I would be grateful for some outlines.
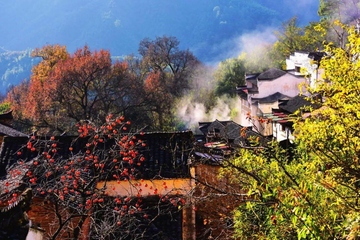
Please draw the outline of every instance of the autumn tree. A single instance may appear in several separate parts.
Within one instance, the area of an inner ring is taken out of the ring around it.
[[[145,39],[140,42],[139,48],[139,52],[142,57],[142,64],[151,72],[158,72],[165,75],[165,79],[162,82],[167,91],[176,97],[181,95],[189,86],[193,72],[199,62],[193,54],[188,50],[179,50],[179,41],[174,37],[169,37],[165,36],[163,37],[157,37],[155,40]]]
[[[50,81],[49,77],[58,62],[62,61],[68,58],[69,56],[65,46],[55,45],[47,45],[40,49],[35,49],[32,53],[32,57],[39,57],[43,60],[39,64],[33,67],[29,85],[28,93],[23,93],[23,95],[26,95],[26,101],[22,102],[23,107],[21,110],[27,118],[37,123],[43,121],[47,121],[47,118],[51,117],[49,113],[52,107],[53,103],[52,97],[53,93],[52,91],[54,87],[51,85],[55,84]]]
[[[13,110],[13,115],[15,119],[19,120],[21,120],[16,122],[21,122],[21,126],[22,125],[28,126],[22,128],[29,128],[30,121],[26,120],[27,118],[26,114],[24,111],[24,103],[26,102],[29,89],[29,83],[28,81],[24,81],[19,84],[19,85],[11,87],[8,92],[5,102],[11,103],[10,104],[11,110]]]
[[[42,58],[41,62],[33,67],[31,77],[29,81],[24,81],[18,85],[13,87],[9,90],[5,101],[10,103],[12,109],[17,122],[21,124],[23,129],[31,131],[33,126],[49,126],[46,123],[52,122],[51,115],[48,115],[53,104],[52,100],[50,96],[54,93],[51,92],[51,83],[49,80],[49,76],[58,62],[64,60],[69,56],[64,46],[56,45],[47,45],[40,49],[36,49],[32,52],[32,56]]]
[[[100,126],[89,121],[84,121],[78,124],[79,138],[65,137],[42,137],[33,135],[17,153],[17,163],[8,171],[11,177],[8,182],[21,177],[24,184],[33,190],[33,208],[37,209],[34,215],[30,210],[29,217],[35,221],[45,217],[48,221],[43,226],[46,239],[80,239],[84,236],[90,235],[90,239],[162,239],[160,234],[164,234],[160,228],[155,228],[156,224],[172,226],[158,222],[175,215],[185,203],[184,199],[178,196],[169,194],[158,195],[152,186],[141,186],[142,182],[139,178],[145,173],[139,170],[147,160],[143,153],[147,143],[142,139],[143,133],[131,133],[129,129],[131,123],[122,117],[107,116],[106,123]],[[109,180],[115,180],[119,186],[123,182],[132,184],[139,194],[127,192],[114,196],[108,196],[107,192],[115,190],[107,186]],[[150,199],[140,196],[141,191],[149,187],[154,194]],[[166,186],[160,180],[162,185],[166,190]],[[43,211],[45,215],[39,215]]]
[[[56,45],[48,45],[33,51],[32,56],[41,58],[41,62],[33,67],[30,81],[17,86],[10,90],[6,101],[10,103],[18,122],[26,123],[35,126],[32,130],[53,131],[60,133],[71,132],[75,123],[81,120],[103,121],[108,113],[119,114],[125,114],[133,119],[135,124],[145,124],[157,129],[162,129],[166,127],[172,127],[173,117],[172,110],[174,102],[188,90],[195,70],[199,62],[189,50],[179,50],[179,41],[173,37],[159,37],[154,40],[144,39],[140,44],[139,51],[141,58],[130,56],[121,61],[112,61],[110,52],[104,50],[92,51],[86,46],[77,50],[73,54],[69,54],[64,46]],[[168,96],[165,102],[163,96]]]
[[[158,125],[159,128],[164,129],[166,120],[166,116],[171,117],[171,109],[175,100],[173,96],[166,90],[162,84],[163,78],[164,76],[159,72],[150,72],[147,77],[145,81],[145,85],[144,85],[148,100],[151,101],[150,106],[149,113],[154,120],[157,119],[158,123],[154,126]]]
[[[112,81],[112,66],[109,52],[103,50],[92,52],[86,45],[84,48],[78,50],[65,61],[59,63],[51,74],[49,79],[54,86],[52,90],[53,96],[53,101],[57,104],[60,111],[64,109],[68,117],[76,121],[85,120],[95,120],[98,116],[101,110],[105,111],[109,108],[102,103],[102,100],[109,97],[108,104],[111,104],[112,95],[116,89],[116,87]],[[126,66],[119,64],[114,66],[114,71],[120,74],[125,70]]]
[[[172,116],[167,113],[171,112],[175,100],[180,97],[189,89],[193,74],[199,64],[199,62],[193,54],[188,50],[179,50],[179,41],[174,37],[162,36],[164,37],[157,37],[155,40],[145,39],[140,42],[139,52],[142,57],[141,63],[142,67],[142,72],[144,72],[148,75],[145,79],[148,92],[148,99],[149,106],[157,122],[155,126],[161,129],[167,126],[171,126]],[[163,101],[164,96],[168,96],[166,101]],[[164,117],[168,116],[166,120]]]
[[[325,69],[324,82],[318,86],[316,90],[323,98],[316,97],[312,100],[321,108],[315,109],[310,109],[310,115],[305,118],[301,114],[294,120],[295,144],[292,151],[282,148],[277,142],[270,142],[266,145],[258,144],[259,139],[253,139],[253,147],[239,150],[237,157],[230,161],[224,162],[224,172],[232,175],[232,182],[237,184],[247,191],[248,200],[234,211],[235,231],[235,237],[242,239],[355,239],[360,235],[359,228],[359,182],[358,159],[360,155],[359,149],[359,127],[360,121],[358,111],[359,107],[359,67],[360,37],[358,32],[353,28],[342,26],[349,33],[348,42],[345,48],[337,47],[331,44],[324,47],[328,55],[320,64]]]
[[[126,61],[122,62],[118,61],[112,63],[110,52],[103,50],[92,52],[87,46],[78,50],[73,54],[68,54],[65,48],[58,45],[53,46],[46,46],[41,49],[34,50],[33,56],[41,57],[42,61],[37,65],[33,67],[33,72],[30,81],[26,83],[27,87],[17,86],[9,92],[8,99],[19,120],[23,122],[30,122],[38,130],[43,128],[47,131],[56,131],[60,133],[72,131],[75,123],[81,120],[104,121],[106,115],[110,113],[119,114],[125,113],[129,115],[137,111],[137,107],[144,105],[145,100],[144,96],[142,79],[138,78],[128,70],[128,65]]]

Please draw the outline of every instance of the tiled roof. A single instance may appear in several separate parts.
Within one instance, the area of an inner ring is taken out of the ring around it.
[[[317,61],[321,60],[326,54],[325,52],[310,52],[308,56],[309,58],[314,60]]]
[[[10,136],[14,137],[18,137],[23,136],[23,137],[27,136],[27,135],[12,128],[8,126],[1,124],[0,125],[0,135]]]
[[[199,128],[200,130],[205,136],[212,132],[219,131],[218,134],[220,134],[222,138],[230,139],[234,139],[238,137],[239,137],[240,131],[242,127],[242,126],[233,121],[222,121],[216,120],[212,122],[199,122]]]
[[[264,117],[278,123],[288,125],[292,125],[294,116],[292,116],[296,111],[303,107],[308,106],[314,106],[310,102],[305,99],[307,97],[303,96],[298,96],[291,98],[288,100],[286,100],[279,104],[279,109],[273,109],[272,113],[264,114]]]
[[[193,136],[192,131],[188,131],[184,132],[174,132],[170,133],[156,132],[146,133],[142,136],[138,135],[146,144],[146,147],[139,151],[144,155],[146,160],[139,168],[142,178],[153,178],[154,176],[169,177],[189,176],[189,171],[187,161],[188,154],[192,150]],[[0,178],[6,176],[8,169],[20,159],[17,153],[20,149],[24,150],[21,155],[21,159],[25,161],[29,161],[36,157],[37,153],[26,149],[26,144],[30,138],[27,137],[5,137],[0,150]],[[75,152],[85,151],[85,146],[88,140],[84,138],[81,138],[74,141],[77,137],[73,136],[60,136],[55,138],[59,146],[57,155],[66,158],[70,155]],[[112,146],[112,141],[110,140],[103,146]],[[71,145],[73,148],[73,153],[68,150]]]
[[[0,114],[0,121],[3,120],[12,120],[13,118],[12,111],[8,111],[10,112]]]
[[[287,113],[281,112],[274,112],[272,113],[264,114],[264,117],[271,120],[271,121],[276,122],[282,124],[292,124],[293,118],[288,115]]]
[[[245,80],[250,80],[248,81],[255,80],[256,80],[261,73],[247,73],[245,77]]]
[[[267,103],[271,103],[277,101],[281,99],[289,99],[290,97],[279,92],[277,92],[275,93],[270,95],[262,98],[252,98],[251,100],[254,102]]]
[[[249,93],[249,89],[246,87],[236,87],[236,91],[239,97],[245,99],[247,99],[248,93]]]
[[[19,136],[11,137],[13,136],[5,136],[2,144],[0,150],[0,178],[5,176],[7,174],[7,170],[11,168],[15,163],[21,159],[26,162],[30,161],[37,156],[38,152],[33,152],[27,149],[26,145],[29,140],[29,137]],[[69,147],[75,137],[63,136],[56,139],[59,141],[59,154],[66,157],[70,154]],[[84,147],[87,141],[81,140],[77,142],[77,146],[75,146],[76,150],[80,149]],[[21,156],[18,156],[17,152],[21,150],[22,152]]]
[[[298,95],[284,102],[279,104],[279,109],[288,113],[294,113],[301,108],[307,106],[313,106],[313,104],[307,100],[305,96],[300,96]]]
[[[258,76],[258,80],[271,80],[276,79],[286,74],[286,72],[279,69],[273,68],[270,69],[262,73]]]
[[[245,80],[251,82],[257,80],[272,80],[280,77],[286,74],[286,72],[282,70],[274,68],[272,68],[260,73],[247,73],[245,77]]]
[[[26,165],[28,166],[23,165],[14,165],[10,168],[8,170],[5,177],[1,178],[0,179],[0,195],[1,199],[3,199],[5,195],[9,195],[6,193],[11,193],[17,191],[21,191],[25,190],[26,186],[25,183],[23,186],[23,180],[27,171],[28,171],[28,167],[30,163]]]
[[[218,136],[212,136],[213,141],[217,138],[219,139],[217,140],[226,141],[228,145],[230,143],[235,146],[240,147],[238,146],[245,147],[250,145],[249,141],[247,140],[251,137],[262,137],[257,133],[250,127],[244,127],[240,125],[233,121],[222,121],[216,120],[213,122],[199,122],[199,127],[204,135],[209,137],[209,133],[213,133],[216,126],[218,130]]]

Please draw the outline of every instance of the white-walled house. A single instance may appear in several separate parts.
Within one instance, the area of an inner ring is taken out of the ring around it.
[[[293,139],[292,133],[291,123],[287,124],[287,119],[280,119],[275,123],[270,123],[267,121],[263,121],[266,116],[274,113],[272,109],[279,109],[279,105],[297,96],[301,93],[306,94],[307,86],[311,88],[315,88],[317,83],[322,81],[323,70],[319,68],[321,59],[325,56],[325,52],[309,52],[295,51],[286,61],[286,71],[273,68],[261,73],[246,74],[245,79],[246,85],[237,87],[237,93],[240,98],[240,114],[239,125],[253,127],[254,130],[265,136],[273,136],[280,141],[283,139]],[[252,122],[249,117],[256,120]]]
[[[324,52],[308,52],[296,51],[286,59],[286,71],[296,76],[306,76],[307,82],[311,88],[315,88],[317,83],[322,80],[323,69],[319,69],[320,61],[325,54]]]
[[[273,111],[273,113],[266,114],[263,116],[267,119],[271,119],[272,135],[275,140],[279,142],[286,140],[289,140],[292,144],[294,140],[295,139],[293,135],[293,126],[292,117],[287,114],[280,112]]]
[[[273,109],[271,113],[264,114],[264,118],[270,120],[272,127],[272,132],[273,138],[280,142],[286,140],[292,143],[295,139],[293,132],[293,120],[298,110],[302,111],[298,114],[302,114],[307,111],[301,109],[308,106],[315,108],[317,107],[305,98],[305,96],[298,95],[288,100],[281,101],[278,106],[278,108]]]
[[[246,86],[237,87],[237,92],[241,101],[240,111],[241,115],[240,125],[245,126],[251,126],[260,133],[266,136],[272,135],[272,129],[271,124],[263,123],[257,121],[253,122],[249,121],[248,117],[251,116],[263,117],[267,113],[271,113],[273,108],[277,108],[280,101],[289,99],[296,96],[300,93],[299,85],[305,82],[305,78],[302,76],[298,76],[279,69],[272,68],[262,73],[248,74],[246,76]]]

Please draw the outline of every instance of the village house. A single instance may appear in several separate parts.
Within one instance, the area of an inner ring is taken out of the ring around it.
[[[28,235],[31,236],[36,236],[39,232],[36,228],[32,228],[26,212],[30,209],[31,193],[26,186],[22,185],[21,179],[25,174],[24,169],[18,168],[12,169],[13,162],[9,161],[2,156],[13,154],[4,147],[4,142],[6,138],[27,138],[27,135],[13,128],[12,124],[13,120],[12,111],[0,114],[0,199],[1,197],[0,206],[0,220],[1,224],[0,229],[0,239],[22,239]],[[8,182],[7,179],[13,170],[20,173],[12,182]],[[37,238],[27,238],[30,239],[39,239]]]
[[[322,81],[323,70],[319,68],[321,59],[325,56],[325,52],[306,52],[296,51],[286,59],[286,71],[273,68],[260,73],[255,73],[245,74],[245,86],[238,86],[236,90],[241,102],[239,109],[241,116],[239,124],[243,126],[252,126],[253,130],[258,132],[264,136],[273,136],[272,130],[274,128],[267,122],[263,120],[264,115],[272,113],[272,109],[277,109],[279,104],[292,98],[300,94],[309,95],[308,90],[315,89],[316,85]]]
[[[293,119],[302,115],[309,110],[305,109],[308,107],[316,108],[316,105],[312,104],[307,98],[307,97],[302,95],[298,95],[288,100],[284,100],[279,102],[278,108],[273,108],[271,113],[264,114],[264,119],[269,119],[272,125],[273,138],[279,142],[285,141],[289,141],[290,143],[294,142],[295,138],[293,134]],[[297,111],[299,113],[296,115]]]
[[[9,112],[1,114],[0,115],[0,147],[4,137],[7,136],[17,137],[18,136],[27,136],[27,135],[19,131],[18,131],[12,127],[12,123],[13,119],[12,111],[9,111]]]
[[[113,198],[126,196],[131,197],[142,197],[145,205],[157,204],[160,196],[177,196],[185,200],[186,204],[172,213],[171,221],[165,216],[157,218],[152,224],[152,230],[161,231],[163,236],[167,235],[173,239],[206,239],[199,236],[209,236],[211,225],[212,236],[223,234],[227,219],[222,217],[224,226],[213,225],[218,216],[213,219],[206,215],[208,207],[218,207],[215,203],[224,200],[209,198],[207,205],[202,201],[198,202],[196,196],[202,196],[204,192],[201,184],[196,184],[197,180],[213,184],[222,189],[228,184],[216,181],[219,166],[200,161],[190,162],[194,155],[192,146],[195,141],[191,131],[186,132],[164,133],[144,133],[143,140],[148,144],[142,152],[147,159],[139,169],[140,174],[139,178],[129,181],[107,180],[98,182],[97,187],[101,188],[106,186],[107,197]],[[26,174],[26,168],[22,167],[22,173],[18,173],[16,182],[10,179],[9,173],[17,170],[13,168],[19,160],[18,151],[26,145],[29,137],[4,137],[0,154],[0,160],[3,171],[1,178],[2,183],[10,182],[0,190],[2,194],[10,197],[14,194],[22,195],[23,192],[29,192],[28,185],[23,182]],[[44,202],[40,197],[32,197],[26,199],[26,209],[15,205],[12,211],[18,212],[13,216],[22,216],[26,211],[28,220],[24,225],[25,229],[31,227],[30,235],[40,240],[49,232],[54,231],[55,212],[51,210],[54,206],[48,201]],[[68,149],[74,137],[60,136],[55,139],[62,148],[58,153],[65,157],[69,154]],[[24,150],[21,159],[28,161],[31,166],[36,153]],[[91,232],[91,226],[88,222],[83,225],[81,239],[88,239]],[[78,145],[71,145],[78,149],[87,142],[79,142]],[[225,206],[223,214],[230,213],[230,208]],[[235,128],[237,133],[240,126],[229,122]],[[73,226],[79,219],[74,218]],[[71,236],[64,232],[62,236]],[[13,201],[21,202],[23,197],[18,200]]]
[[[246,74],[246,86],[238,86],[236,90],[241,101],[241,105],[239,106],[241,115],[240,125],[245,126],[253,127],[253,130],[256,131],[265,136],[272,136],[271,125],[257,121],[260,118],[266,113],[271,113],[272,108],[276,108],[281,100],[291,99],[300,93],[299,85],[305,81],[304,77],[294,75],[279,69],[272,68],[262,73]],[[254,121],[250,121],[248,117],[255,118]]]
[[[307,78],[307,83],[312,90],[316,87],[317,83],[321,82],[322,80],[323,69],[319,68],[321,59],[325,56],[325,52],[310,52],[296,51],[286,59],[286,71],[297,76],[303,76]]]

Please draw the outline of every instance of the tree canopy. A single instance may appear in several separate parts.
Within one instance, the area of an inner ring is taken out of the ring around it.
[[[245,60],[244,56],[240,56],[237,58],[233,58],[227,59],[219,63],[218,67],[214,75],[217,81],[217,85],[215,90],[215,94],[219,96],[227,94],[231,96],[235,96],[235,90],[237,86],[243,86],[245,83],[245,75],[246,71],[245,66]]]
[[[151,117],[154,121],[154,125],[158,128],[162,129],[171,128],[174,120],[171,112],[177,99],[183,96],[190,87],[195,72],[200,63],[194,55],[188,50],[179,50],[179,41],[174,37],[162,36],[164,37],[158,37],[154,40],[146,39],[140,42],[139,52],[142,57],[141,67],[146,76],[145,81],[145,89],[148,98],[147,101],[151,111]]]
[[[321,61],[321,65],[325,71],[324,82],[318,85],[316,91],[323,96],[312,101],[321,107],[317,109],[310,109],[310,114],[306,117],[300,114],[294,123],[296,141],[292,151],[285,150],[273,141],[266,146],[240,150],[238,157],[231,161],[225,171],[231,171],[234,177],[233,181],[236,182],[248,191],[248,196],[250,200],[236,209],[234,218],[236,237],[243,239],[255,238],[265,239],[355,239],[360,235],[359,227],[359,167],[360,145],[359,136],[360,121],[359,110],[360,72],[359,57],[360,35],[353,29],[344,26],[349,35],[345,49],[330,44],[325,46],[327,57]]]
[[[296,51],[305,51],[309,52],[322,50],[323,42],[326,40],[325,35],[328,28],[325,22],[313,22],[303,28],[298,25],[298,21],[296,17],[295,17],[286,22],[285,22],[280,30],[276,32],[277,40],[269,51],[270,59],[272,59],[273,64],[280,68],[284,68],[285,63],[285,59],[287,58]]]
[[[56,130],[61,133],[74,130],[74,124],[80,120],[103,121],[108,114],[125,114],[133,120],[134,126],[147,125],[155,129],[172,128],[174,119],[172,109],[176,100],[184,95],[190,86],[194,72],[200,63],[190,51],[180,49],[178,40],[174,37],[157,37],[155,40],[145,39],[140,43],[139,52],[142,58],[137,58],[130,56],[121,61],[112,61],[110,52],[105,50],[91,51],[88,46],[76,50],[73,54],[69,54],[64,46],[56,45],[49,45],[33,51],[32,56],[41,58],[41,62],[33,67],[30,81],[14,87],[10,90],[6,101],[10,103],[16,119],[23,123],[27,123],[37,129]]]
[[[124,96],[126,91],[121,90],[129,86],[129,78],[126,73],[127,67],[126,63],[117,62],[112,64],[109,52],[104,50],[96,51],[92,52],[87,46],[78,50],[72,55],[67,53],[66,48],[58,45],[53,46],[46,46],[41,49],[34,50],[33,55],[41,57],[42,61],[37,65],[33,67],[33,73],[27,88],[22,89],[17,87],[9,93],[9,99],[14,108],[17,112],[22,112],[25,119],[28,119],[38,126],[48,126],[62,131],[66,131],[77,122],[81,120],[95,120],[99,119],[104,120],[106,115],[110,112],[119,113],[124,106],[117,105]],[[16,95],[24,100],[15,101]]]

